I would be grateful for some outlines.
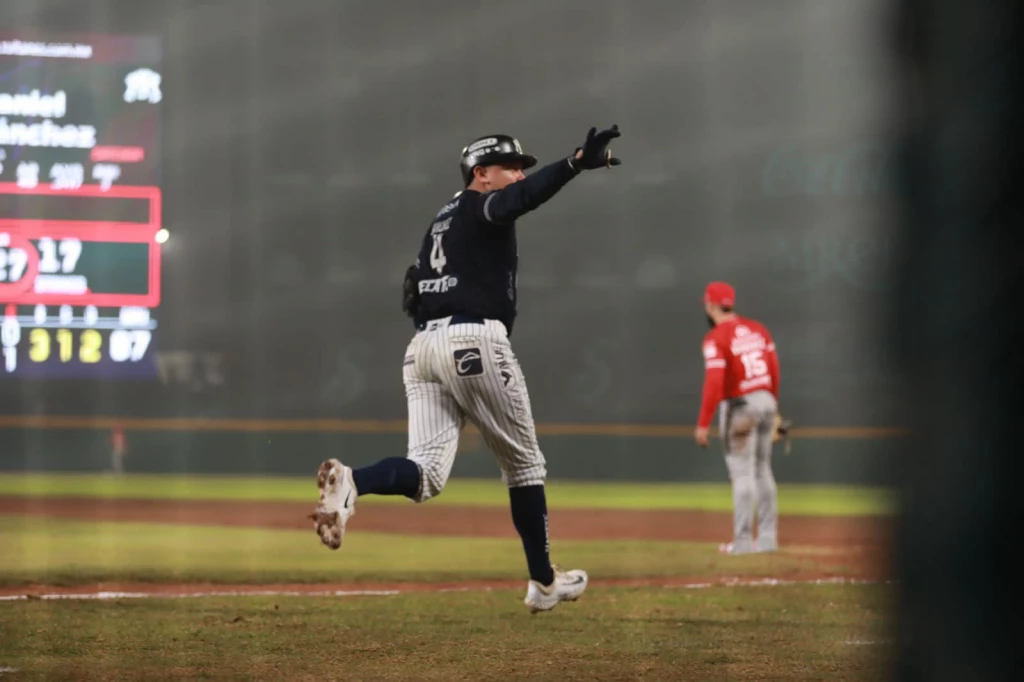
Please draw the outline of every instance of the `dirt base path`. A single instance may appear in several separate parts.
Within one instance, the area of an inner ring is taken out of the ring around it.
[[[147,500],[0,496],[0,514],[101,521],[142,522],[304,530],[312,529],[307,517],[314,504],[272,502]],[[566,540],[667,540],[709,542],[725,542],[733,535],[731,513],[671,510],[655,511],[631,511],[559,509],[550,513],[551,536]],[[361,503],[351,523],[353,528],[361,531],[423,535],[517,538],[507,507],[474,507],[410,504]],[[785,546],[800,546],[881,548],[888,545],[891,532],[891,519],[875,517],[820,517],[795,515],[781,517],[779,523],[779,543]]]
[[[596,580],[595,585],[702,587],[725,584],[772,584],[777,580],[801,582],[852,578],[884,581],[888,571],[888,548],[891,535],[891,519],[880,517],[833,517],[783,516],[779,523],[779,540],[784,552],[803,547],[823,548],[811,562],[769,580],[726,578],[671,578]],[[161,523],[301,530],[309,532],[311,504],[270,502],[145,500],[0,496],[0,514],[97,521]],[[227,585],[105,583],[65,588],[39,585],[19,588],[0,588],[0,600],[40,595],[50,598],[124,598],[159,596],[308,595],[353,596],[441,590],[522,589],[522,581],[499,582],[367,584]],[[731,539],[732,521],[731,513],[688,511],[630,511],[559,509],[551,512],[550,533],[560,540],[643,540],[721,542]],[[369,532],[476,537],[517,538],[508,509],[497,507],[370,503],[361,503],[350,527]]]

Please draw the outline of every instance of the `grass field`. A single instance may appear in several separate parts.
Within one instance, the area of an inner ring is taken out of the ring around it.
[[[320,546],[312,532],[136,523],[54,522],[47,520],[0,516],[0,537],[4,537],[4,550],[0,555],[0,587],[36,583],[64,585],[114,580],[134,582],[303,583],[353,581],[412,581],[421,582],[523,579],[525,563],[518,539],[427,537],[352,532],[346,537],[344,551],[332,552]],[[717,577],[739,573],[745,576],[775,576],[814,571],[820,556],[812,547],[778,554],[726,557],[710,544],[639,541],[560,541],[553,545],[553,561],[586,568],[592,575],[607,578],[652,577]],[[849,573],[840,563],[833,567],[838,574]]]
[[[0,607],[0,667],[17,669],[11,680],[66,679],[106,681],[134,679],[438,680],[826,680],[836,682],[877,678],[886,654],[885,612],[888,593],[884,588],[855,586],[795,586],[791,587],[694,590],[606,589],[544,615],[531,616],[518,605],[519,592],[424,593],[385,597],[144,600],[105,602],[22,602]]]
[[[859,578],[864,565],[858,549],[829,546],[788,546],[778,553],[735,557],[720,554],[712,542],[552,539],[553,560],[565,566],[587,568],[593,581],[581,601],[531,616],[521,602],[526,588],[525,563],[518,538],[403,534],[352,529],[339,553],[321,547],[311,530],[180,524],[172,518],[156,522],[104,521],[0,514],[0,679],[6,680],[241,679],[332,680],[848,680],[877,678],[890,650],[886,616],[892,589],[885,584],[807,584],[815,577]],[[0,475],[0,496],[30,497],[43,506],[60,505],[59,495],[92,498],[98,510],[134,498],[188,502],[210,500],[310,502],[316,489],[309,479],[204,477],[29,475]],[[548,495],[552,509],[680,510],[730,511],[732,502],[726,486],[586,484],[554,482]],[[894,511],[894,499],[881,489],[782,486],[779,503],[784,515],[881,517]],[[433,505],[468,505],[491,509],[507,506],[507,492],[498,482],[456,480]],[[10,599],[20,594],[61,591],[95,593],[100,589],[156,592],[151,598],[69,599]],[[229,592],[245,588],[288,594],[171,598],[203,588]],[[310,596],[307,590],[367,590],[364,596]],[[748,586],[743,580],[781,577],[783,584]]]
[[[39,496],[83,496],[88,497],[192,500],[283,501],[308,502],[316,496],[315,478],[271,477],[145,475],[116,476],[89,474],[24,474],[0,473],[0,495]],[[548,487],[548,503],[551,508],[654,509],[681,509],[728,512],[733,508],[729,484],[682,484],[597,483],[570,481],[552,481]],[[896,498],[888,489],[867,487],[781,484],[779,488],[780,514],[855,516],[888,515],[897,511]],[[497,480],[455,479],[432,504],[503,506],[508,504],[507,489]],[[374,504],[408,504],[404,499],[380,497],[372,499]]]

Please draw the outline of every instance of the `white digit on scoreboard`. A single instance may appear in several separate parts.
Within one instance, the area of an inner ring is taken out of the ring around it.
[[[49,237],[42,237],[38,240],[37,247],[40,255],[39,270],[42,273],[56,273],[60,267],[56,257],[56,246],[54,240]]]
[[[16,183],[19,188],[28,189],[34,188],[38,185],[39,167],[38,163],[22,161],[18,165],[16,171],[17,178]]]
[[[15,371],[17,367],[17,347],[21,339],[21,330],[20,325],[16,317],[5,317],[0,325],[0,343],[2,343],[5,366],[5,371],[11,373]]]
[[[126,330],[115,330],[110,334],[109,345],[110,357],[115,362],[125,362],[129,358],[131,351],[131,338],[130,333]]]
[[[136,330],[132,332],[134,342],[131,357],[131,361],[139,361],[144,357],[150,343],[152,334],[149,330]]]
[[[52,166],[50,171],[51,185],[51,189],[55,189],[60,190],[65,189],[72,190],[80,188],[84,181],[84,168],[82,164],[78,163],[57,163]]]
[[[110,355],[112,360],[116,362],[138,362],[144,357],[150,343],[152,334],[149,330],[128,330],[120,329],[112,332],[110,338]]]
[[[81,255],[82,249],[82,242],[77,238],[66,238],[57,243],[51,237],[41,237],[38,241],[38,249],[40,256],[39,270],[43,273],[55,273],[59,271],[67,274],[73,272]]]
[[[77,238],[67,238],[60,241],[59,252],[62,259],[61,266],[64,273],[73,273],[82,252],[82,242]]]
[[[94,166],[92,172],[92,178],[99,181],[100,188],[104,191],[109,190],[115,180],[119,178],[121,174],[121,169],[119,165],[115,164],[99,163]]]
[[[22,249],[14,248],[0,248],[0,282],[16,282],[20,280],[26,269],[28,261],[27,253]]]
[[[5,317],[0,325],[0,340],[3,346],[8,347],[17,346],[21,338],[20,324],[16,317]]]

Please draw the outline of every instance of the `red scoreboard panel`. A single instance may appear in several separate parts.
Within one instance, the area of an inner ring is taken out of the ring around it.
[[[0,34],[0,354],[0,380],[156,378],[155,335],[161,292],[162,195],[160,185],[161,44],[158,38],[131,36],[54,36]]]

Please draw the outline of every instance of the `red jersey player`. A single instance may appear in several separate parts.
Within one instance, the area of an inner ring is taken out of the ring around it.
[[[733,287],[723,282],[712,282],[706,287],[704,303],[711,329],[703,340],[705,375],[702,404],[695,433],[695,441],[703,447],[707,446],[709,427],[717,407],[726,462],[732,484],[734,513],[734,540],[720,548],[726,553],[737,554],[777,550],[777,490],[771,467],[772,439],[778,407],[779,365],[774,343],[767,328],[757,321],[739,316],[734,312],[735,294]],[[753,537],[753,516],[756,499],[759,535],[755,544]]]

